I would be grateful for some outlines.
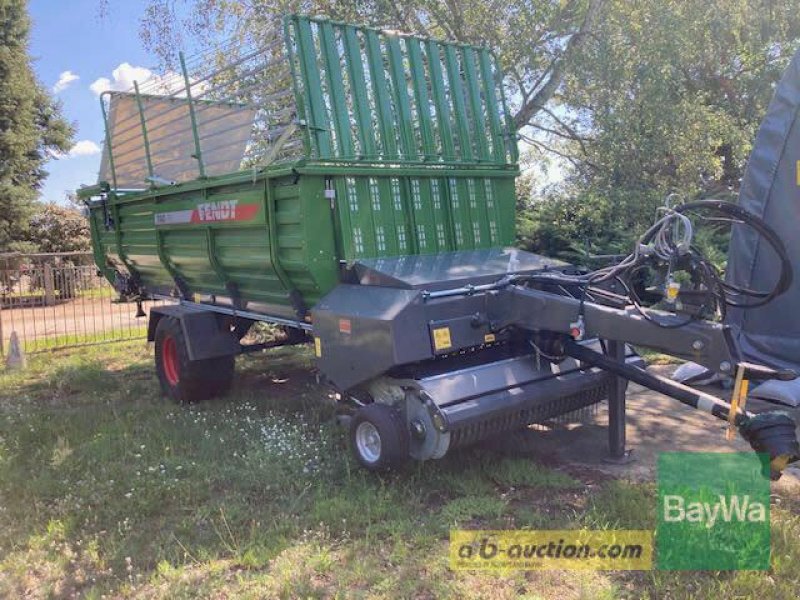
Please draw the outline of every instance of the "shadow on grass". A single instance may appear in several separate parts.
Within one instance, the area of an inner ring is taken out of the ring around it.
[[[142,344],[123,344],[34,359],[28,371],[1,375],[0,386],[2,453],[0,468],[2,569],[11,575],[0,584],[0,595],[17,595],[34,585],[34,595],[86,593],[120,590],[166,580],[174,570],[228,560],[228,568],[260,572],[292,552],[311,552],[305,559],[325,562],[323,555],[335,551],[351,557],[333,567],[336,581],[379,583],[394,580],[385,563],[387,556],[406,555],[407,568],[425,570],[436,564],[435,576],[413,578],[400,586],[406,596],[447,590],[455,583],[446,568],[446,538],[450,526],[514,527],[540,520],[534,507],[519,511],[513,496],[523,489],[547,490],[549,494],[572,493],[579,483],[563,474],[482,448],[459,450],[439,462],[410,465],[396,473],[377,476],[358,469],[348,455],[345,434],[333,424],[334,404],[326,390],[315,383],[308,352],[283,349],[240,360],[237,382],[228,398],[177,408],[161,399],[148,351]],[[286,571],[269,585],[295,596],[315,587]],[[369,560],[357,555],[370,548]],[[364,573],[364,563],[375,567]]]
[[[394,473],[374,475],[357,468],[348,452],[345,433],[333,424],[334,403],[327,390],[316,383],[307,350],[281,349],[239,360],[235,385],[229,397],[182,408],[162,400],[146,345],[129,343],[34,358],[27,372],[0,374],[0,574],[0,597],[120,594],[154,597],[209,596],[310,597],[359,594],[368,589],[383,597],[515,597],[520,590],[552,597],[559,589],[593,598],[624,596],[617,582],[662,594],[679,588],[682,579],[664,576],[580,575],[453,573],[447,569],[447,534],[453,527],[489,529],[603,527],[652,528],[652,489],[605,480],[588,487],[582,476],[538,464],[535,457],[501,452],[491,443],[454,451],[440,461],[410,464]],[[703,578],[693,590],[713,589]],[[797,548],[787,541],[785,553],[793,555]]]

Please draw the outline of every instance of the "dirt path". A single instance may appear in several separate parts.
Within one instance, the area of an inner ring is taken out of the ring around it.
[[[78,298],[54,306],[17,308],[0,310],[0,338],[5,349],[12,331],[16,332],[29,350],[63,338],[82,337],[97,339],[124,339],[141,335],[141,329],[146,323],[146,319],[135,317],[136,307],[135,303],[114,303],[111,298]]]
[[[750,445],[738,435],[729,443],[725,437],[726,426],[723,422],[688,407],[670,398],[637,385],[630,385],[627,395],[627,447],[631,451],[630,460],[621,464],[608,461],[607,435],[608,412],[606,404],[601,405],[596,414],[585,423],[567,425],[543,431],[537,431],[530,438],[532,449],[544,455],[550,455],[557,461],[580,468],[588,467],[614,477],[640,481],[654,481],[658,454],[668,451],[714,452],[751,451]],[[746,407],[753,412],[783,410],[792,415],[796,422],[800,422],[800,410],[751,399]],[[800,466],[789,466],[777,486],[800,489]],[[705,391],[727,400],[730,392],[717,387],[707,387]],[[669,374],[674,367],[655,366],[649,369],[660,374]]]

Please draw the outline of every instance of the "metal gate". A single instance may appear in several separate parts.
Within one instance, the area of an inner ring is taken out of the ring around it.
[[[144,338],[146,333],[146,318],[135,318],[136,306],[133,301],[122,299],[105,278],[98,276],[91,252],[39,254],[0,254],[0,349],[0,354],[5,356],[12,333],[16,332],[23,350],[28,353],[67,347]]]

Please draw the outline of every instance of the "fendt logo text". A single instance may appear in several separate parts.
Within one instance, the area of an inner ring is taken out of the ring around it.
[[[203,203],[197,204],[197,213],[200,221],[215,221],[236,220],[236,207],[239,200],[223,200],[223,201]]]
[[[190,224],[220,222],[242,222],[254,220],[259,215],[259,203],[240,203],[238,199],[199,203],[194,209],[174,210],[154,214],[155,226],[186,225]]]
[[[673,523],[687,521],[693,523],[704,523],[707,528],[713,528],[720,518],[724,523],[739,522],[757,523],[766,521],[766,508],[762,502],[751,500],[749,495],[728,497],[720,494],[717,502],[687,502],[685,498],[679,495],[664,495],[663,500],[663,521]]]

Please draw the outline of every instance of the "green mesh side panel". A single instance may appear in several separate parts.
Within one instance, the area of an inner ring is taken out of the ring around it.
[[[286,19],[285,29],[296,93],[298,113],[306,135],[306,152],[309,159],[326,160],[387,161],[496,166],[514,165],[517,160],[516,140],[506,107],[501,84],[502,76],[493,56],[487,49],[430,40],[407,35],[292,15]]]
[[[418,254],[429,254],[445,251],[512,245],[514,233],[514,177],[463,177],[380,176],[373,176],[337,176],[328,184],[334,187],[336,212],[340,226],[340,255],[347,259]]]

